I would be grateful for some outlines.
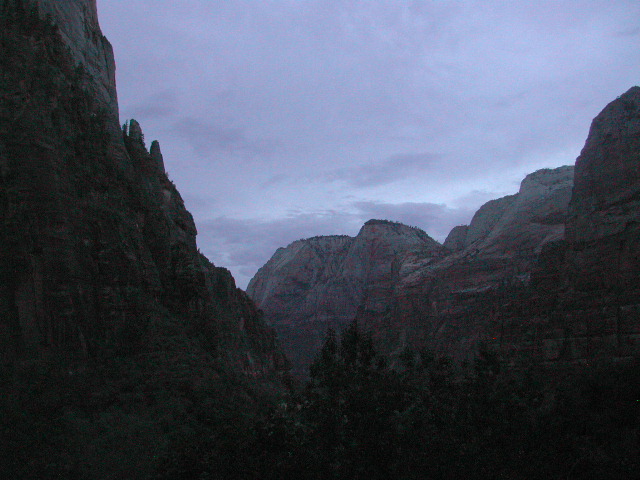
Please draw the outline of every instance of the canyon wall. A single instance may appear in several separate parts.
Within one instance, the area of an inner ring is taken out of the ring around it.
[[[231,369],[253,375],[272,373],[286,367],[273,331],[265,325],[260,313],[225,268],[214,267],[197,249],[195,224],[173,182],[167,177],[159,144],[154,141],[148,151],[139,124],[131,120],[123,131],[119,125],[113,54],[98,25],[95,0],[37,1],[37,5],[26,1],[4,0],[0,5],[3,80],[0,104],[0,266],[0,357],[5,360],[62,356],[87,360],[154,351],[179,338],[192,343],[202,355]]]
[[[362,243],[373,253],[365,262],[356,257],[348,261],[348,248],[331,253],[331,263],[342,266],[329,281],[342,284],[344,291],[336,296],[340,305],[349,298],[349,310],[340,309],[341,315],[326,314],[314,324],[313,333],[302,333],[311,314],[300,315],[298,294],[276,296],[279,286],[294,281],[313,292],[327,282],[315,274],[324,262],[307,263],[303,257],[291,257],[284,271],[270,260],[251,282],[248,292],[265,312],[266,318],[280,333],[289,351],[305,351],[304,362],[294,356],[295,367],[303,373],[313,355],[305,341],[314,340],[330,327],[339,328],[356,318],[362,328],[370,332],[381,350],[396,359],[406,350],[427,348],[449,354],[459,360],[474,358],[481,346],[498,351],[508,363],[534,360],[561,365],[586,362],[595,358],[625,358],[637,353],[640,328],[639,250],[640,186],[640,88],[634,87],[607,106],[593,122],[588,138],[576,165],[537,171],[525,177],[517,194],[490,201],[480,208],[469,225],[454,228],[442,246],[429,242],[409,248],[379,250],[376,245],[392,242],[403,244],[397,233],[381,232],[382,239],[360,234],[354,239],[342,239],[343,244]],[[331,312],[334,305],[333,296],[325,295],[317,311]],[[357,275],[366,266],[368,271],[387,272],[386,276]],[[413,232],[409,227],[397,226],[400,237]],[[360,278],[352,289],[345,279]],[[257,284],[270,284],[269,291],[257,289]],[[320,247],[325,240],[319,238],[312,241]],[[316,252],[316,259],[323,259],[324,251]],[[305,242],[291,244],[303,249]]]
[[[296,374],[302,375],[323,341],[328,328],[340,330],[353,320],[365,303],[372,309],[386,308],[386,302],[379,299],[391,295],[399,279],[401,260],[406,256],[417,255],[423,258],[428,255],[438,256],[442,254],[443,248],[421,230],[394,222],[371,220],[364,225],[356,237],[340,236],[315,237],[294,242],[286,248],[279,249],[249,283],[247,292],[261,308],[276,330],[286,353],[291,360]]]

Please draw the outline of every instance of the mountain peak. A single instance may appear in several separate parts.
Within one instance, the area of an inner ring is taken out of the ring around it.
[[[435,248],[441,246],[438,242],[432,238],[423,230],[418,227],[404,224],[400,222],[380,219],[371,219],[365,222],[357,237],[373,235],[376,236],[396,236],[402,239],[404,243],[409,242],[416,242],[426,243]]]

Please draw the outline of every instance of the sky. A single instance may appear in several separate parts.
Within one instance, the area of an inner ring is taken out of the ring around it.
[[[640,3],[636,0],[481,1],[327,0],[97,0],[101,28],[114,47],[121,123],[133,117],[141,123],[147,142],[159,140],[169,177],[175,182],[197,224],[199,249],[215,264],[230,269],[241,289],[277,249],[303,237],[339,234],[355,235],[369,218],[389,219],[420,227],[441,243],[453,226],[469,223],[476,210],[486,201],[517,192],[522,178],[535,170],[573,164],[585,142],[591,121],[605,105],[640,81]]]

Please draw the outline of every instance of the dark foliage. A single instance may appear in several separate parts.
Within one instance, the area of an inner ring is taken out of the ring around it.
[[[640,364],[590,366],[560,379],[533,366],[519,371],[496,371],[494,357],[481,359],[472,367],[456,367],[445,358],[426,353],[405,352],[407,367],[402,371],[388,369],[371,347],[370,339],[353,324],[339,337],[331,331],[314,364],[308,384],[285,395],[267,395],[253,384],[213,364],[205,371],[200,360],[189,369],[190,353],[173,351],[164,356],[120,358],[94,367],[40,361],[2,369],[0,393],[0,443],[3,453],[0,468],[7,478],[273,479],[450,479],[465,478],[492,479],[637,479],[640,429]]]
[[[534,366],[501,372],[499,357],[484,348],[473,366],[456,367],[447,359],[424,351],[419,353],[408,351],[403,354],[405,369],[401,371],[384,368],[386,362],[373,352],[370,340],[353,324],[338,338],[331,330],[311,369],[311,379],[302,393],[273,409],[270,417],[259,429],[260,452],[272,461],[262,463],[264,478],[381,479],[448,479],[467,478],[490,479],[538,479],[559,478],[582,479],[636,479],[640,449],[640,364],[588,366],[563,375]]]

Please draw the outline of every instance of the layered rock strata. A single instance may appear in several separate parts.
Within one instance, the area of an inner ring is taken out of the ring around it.
[[[469,225],[454,228],[444,245],[440,245],[420,230],[392,222],[374,220],[368,221],[356,237],[321,237],[295,242],[285,249],[280,249],[249,283],[248,293],[264,311],[266,319],[276,328],[298,374],[304,373],[328,328],[340,329],[356,318],[370,333],[385,353],[395,357],[407,349],[434,348],[462,358],[472,355],[476,346],[486,335],[491,308],[486,300],[497,291],[528,284],[531,269],[544,245],[562,238],[573,184],[573,167],[562,167],[554,170],[542,170],[525,177],[517,194],[491,201],[480,208]]]
[[[538,324],[529,335],[531,341],[524,345],[549,362],[565,361],[586,362],[594,358],[625,358],[637,355],[640,348],[640,87],[633,87],[608,105],[593,121],[585,145],[576,161],[575,182],[566,223],[566,237],[564,241],[556,242],[543,251],[538,266],[531,274],[535,289],[527,300]],[[526,317],[515,316],[516,332],[526,321]],[[510,315],[505,315],[505,324],[514,319]]]

